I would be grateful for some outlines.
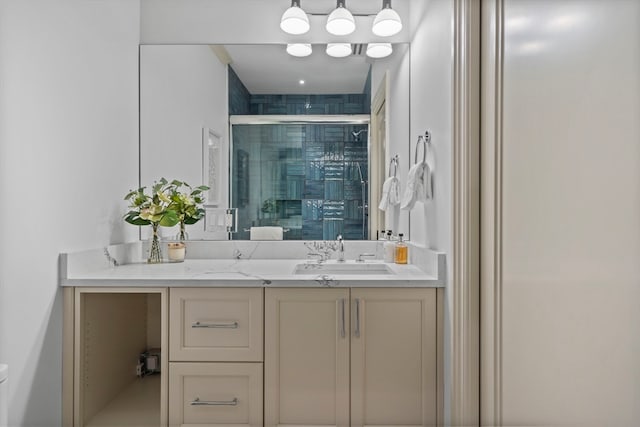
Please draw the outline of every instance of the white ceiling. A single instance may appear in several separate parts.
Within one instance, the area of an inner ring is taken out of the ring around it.
[[[294,57],[286,53],[286,45],[224,45],[232,60],[231,65],[251,94],[323,94],[362,93],[364,88],[370,64],[364,53],[343,58],[331,58],[325,52],[326,45],[320,44],[313,45],[313,52],[310,56],[302,58]],[[304,86],[299,84],[299,80],[305,80]]]

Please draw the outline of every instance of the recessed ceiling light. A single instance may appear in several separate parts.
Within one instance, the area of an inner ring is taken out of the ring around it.
[[[299,80],[299,84],[301,85],[304,85],[305,84],[305,80],[301,80],[303,79]]]
[[[336,9],[332,11],[327,20],[326,29],[330,34],[337,35],[347,35],[353,33],[355,30],[355,20],[352,14],[345,6],[345,0],[338,0]]]
[[[393,51],[392,48],[391,43],[369,43],[367,46],[366,55],[372,58],[383,58],[390,55]]]
[[[349,56],[352,52],[352,48],[350,43],[328,43],[326,49],[326,53],[330,56],[340,58]]]
[[[397,12],[391,8],[391,0],[383,0],[383,7],[379,13],[376,16],[372,27],[372,31],[375,35],[385,37],[392,36],[400,32],[403,28],[401,19]]]
[[[300,0],[292,0],[291,5],[283,14],[281,18],[280,28],[286,33],[296,35],[303,34],[309,31],[310,27],[308,16],[300,7]]]
[[[295,43],[297,44],[288,44],[286,49],[287,53],[293,56],[298,57],[305,57],[311,55],[312,51],[312,47],[311,44]]]

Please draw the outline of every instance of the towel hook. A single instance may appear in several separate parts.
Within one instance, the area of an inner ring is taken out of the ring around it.
[[[396,154],[390,161],[389,170],[389,174],[388,172],[389,177],[395,177],[397,176],[397,172],[399,160],[399,156]],[[391,173],[392,166],[394,168],[393,171],[393,176]]]
[[[417,139],[415,150],[414,163],[417,164],[418,162],[418,156],[419,146],[423,144],[423,156],[422,163],[426,163],[427,148],[431,141],[431,133],[427,130],[425,133],[424,138],[422,135],[418,136],[418,141]]]

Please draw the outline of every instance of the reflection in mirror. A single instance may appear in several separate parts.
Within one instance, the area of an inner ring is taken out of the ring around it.
[[[203,224],[193,225],[189,232],[191,239],[261,239],[308,240],[335,239],[338,234],[349,240],[376,238],[378,230],[387,222],[397,221],[393,213],[369,212],[377,209],[379,201],[379,184],[386,174],[385,164],[390,155],[389,132],[390,102],[386,106],[386,133],[370,131],[372,95],[389,82],[388,74],[404,68],[397,65],[408,58],[408,44],[394,46],[394,54],[383,60],[367,59],[362,45],[353,45],[353,54],[345,58],[332,58],[325,54],[325,46],[313,44],[313,54],[302,59],[287,55],[285,45],[141,45],[140,50],[140,185],[148,185],[161,176],[197,184],[209,182],[211,161],[207,161],[205,148],[211,135],[219,135],[220,163],[216,171],[219,187],[210,191],[217,196],[206,202],[212,208],[237,208],[238,227],[236,233],[213,232]],[[393,106],[403,117],[396,126],[405,127],[409,91],[398,96],[406,105],[396,102]],[[408,75],[397,74],[395,80],[408,82]]]
[[[281,227],[283,231],[275,236],[287,240],[333,240],[339,235],[348,240],[365,240],[369,237],[367,219],[368,194],[367,190],[368,160],[367,144],[368,116],[364,116],[359,120],[354,117],[332,122],[315,115],[318,121],[308,121],[298,115],[295,123],[284,120],[265,124],[232,116],[231,127],[232,144],[231,157],[232,176],[231,187],[231,207],[238,209],[239,230],[232,239],[265,239],[262,227]]]

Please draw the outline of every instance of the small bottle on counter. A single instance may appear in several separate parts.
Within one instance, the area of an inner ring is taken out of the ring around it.
[[[386,238],[385,230],[383,229],[378,232],[378,240],[385,240]]]
[[[383,254],[384,254],[383,258],[384,262],[391,263],[395,262],[395,244],[392,240],[392,231],[388,229],[385,240],[383,244]]]
[[[407,245],[403,241],[403,233],[399,233],[398,236],[399,240],[395,245],[395,264],[408,264],[408,249]]]

